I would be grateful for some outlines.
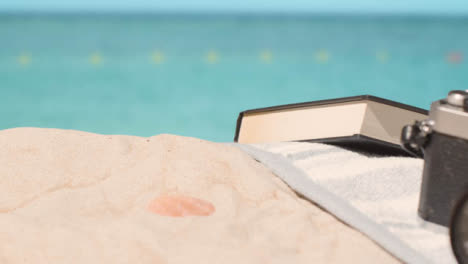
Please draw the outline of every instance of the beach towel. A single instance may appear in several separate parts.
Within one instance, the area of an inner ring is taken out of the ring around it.
[[[447,228],[424,221],[417,216],[417,210],[422,174],[423,159],[404,157],[382,157],[365,155],[338,147],[323,144],[300,142],[287,142],[283,143],[252,145],[234,144],[270,169],[298,193],[326,210],[344,222],[362,232],[405,263],[457,263],[451,250],[448,232]]]

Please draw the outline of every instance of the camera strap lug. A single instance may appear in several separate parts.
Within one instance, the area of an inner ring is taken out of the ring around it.
[[[402,131],[401,138],[402,145],[405,150],[411,154],[417,157],[424,158],[424,147],[428,140],[432,132],[433,124],[433,120],[423,120],[421,121],[416,121],[414,124],[405,126]]]

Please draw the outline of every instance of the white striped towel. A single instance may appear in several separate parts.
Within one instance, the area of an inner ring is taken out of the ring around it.
[[[292,188],[310,200],[316,203],[349,225],[361,231],[399,259],[406,263],[457,263],[451,250],[447,228],[426,222],[418,217],[417,210],[422,173],[423,160],[414,158],[400,157],[371,157],[333,146],[313,143],[286,142],[282,143],[255,145],[234,144],[268,167]]]

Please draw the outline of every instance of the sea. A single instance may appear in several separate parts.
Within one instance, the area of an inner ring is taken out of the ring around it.
[[[233,141],[238,112],[249,109],[278,105],[369,94],[427,109],[432,101],[445,97],[450,90],[468,90],[468,17],[396,15],[323,15],[319,14],[293,15],[235,14],[67,14],[6,13],[0,15],[0,129],[19,127],[43,127],[82,130],[95,133],[133,135],[145,137],[165,133],[194,137],[221,142]]]

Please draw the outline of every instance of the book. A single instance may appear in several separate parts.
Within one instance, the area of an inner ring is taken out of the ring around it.
[[[254,109],[241,112],[238,118],[234,141],[240,143],[248,144],[296,141],[319,142],[336,145],[365,152],[386,155],[409,155],[400,145],[400,137],[402,128],[406,125],[411,124],[418,120],[427,119],[428,110],[369,95],[358,96],[285,105]]]

